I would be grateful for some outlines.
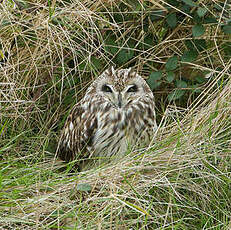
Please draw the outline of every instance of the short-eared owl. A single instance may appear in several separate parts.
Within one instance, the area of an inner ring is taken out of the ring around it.
[[[152,138],[157,128],[156,122],[154,98],[150,89],[144,79],[135,72],[130,69],[115,70],[111,67],[105,71],[91,84],[82,100],[74,106],[66,122],[61,136],[59,150],[59,155],[63,160],[70,161],[70,160],[95,157],[100,157],[123,156],[129,146],[142,145]]]

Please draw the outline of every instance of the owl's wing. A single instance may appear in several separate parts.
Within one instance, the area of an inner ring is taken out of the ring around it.
[[[87,147],[91,146],[93,141],[94,135],[98,126],[97,118],[94,113],[87,110],[82,107],[80,102],[73,107],[73,108],[68,117],[61,135],[61,138],[59,144],[58,153],[61,159],[66,161],[70,161],[76,159],[84,158],[88,157],[88,152]]]

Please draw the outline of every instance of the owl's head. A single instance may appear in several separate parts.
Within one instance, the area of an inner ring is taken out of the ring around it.
[[[119,109],[136,102],[143,97],[148,97],[152,99],[153,98],[153,94],[145,80],[139,75],[130,68],[126,69],[115,70],[114,67],[110,67],[110,68],[106,70],[92,83],[92,87],[87,93],[95,93],[99,96],[103,98],[107,101],[114,107]]]

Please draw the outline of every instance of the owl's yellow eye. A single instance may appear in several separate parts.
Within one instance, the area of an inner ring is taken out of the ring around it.
[[[102,87],[102,91],[105,92],[113,93],[112,92],[111,86],[110,88],[108,85],[104,84]]]
[[[137,92],[138,90],[138,89],[137,85],[134,85],[130,87],[127,91],[128,92]]]

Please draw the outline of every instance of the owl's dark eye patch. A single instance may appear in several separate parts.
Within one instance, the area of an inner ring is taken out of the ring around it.
[[[102,91],[105,92],[113,93],[112,92],[111,86],[110,88],[108,85],[104,84],[102,87]]]
[[[138,89],[137,85],[134,85],[130,87],[127,91],[128,92],[137,92],[138,90]]]

